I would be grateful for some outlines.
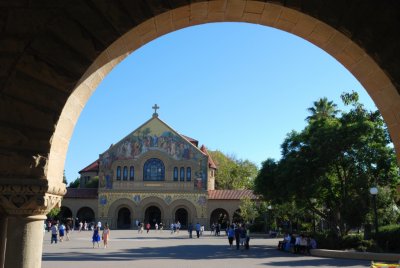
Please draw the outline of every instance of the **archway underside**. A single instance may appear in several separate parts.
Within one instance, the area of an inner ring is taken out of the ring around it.
[[[171,0],[167,2],[159,0],[150,3],[130,1],[118,5],[112,2],[101,1],[92,4],[96,9],[81,1],[65,4],[61,7],[56,7],[51,0],[43,3],[46,12],[22,4],[0,10],[9,18],[9,32],[5,32],[3,47],[9,57],[2,59],[0,111],[0,145],[3,152],[0,156],[1,184],[12,184],[15,179],[28,179],[27,184],[39,184],[40,179],[47,180],[43,190],[60,196],[66,192],[61,182],[69,142],[80,113],[93,92],[108,73],[127,56],[141,46],[162,35],[190,26],[213,22],[245,22],[259,24],[283,30],[298,36],[318,46],[343,64],[364,86],[381,112],[388,126],[398,155],[400,151],[400,99],[398,90],[400,83],[400,58],[396,56],[400,41],[398,34],[399,3],[378,1],[353,3],[343,0],[328,2],[321,6],[319,2],[301,1],[243,1],[237,0],[184,2]],[[18,23],[19,18],[25,19]]]

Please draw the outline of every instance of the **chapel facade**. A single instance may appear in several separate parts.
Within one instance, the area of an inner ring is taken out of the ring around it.
[[[162,222],[164,226],[168,226],[172,223],[179,221],[184,229],[189,224],[199,222],[207,227],[214,223],[219,223],[223,226],[237,219],[240,199],[246,196],[255,199],[251,190],[215,190],[215,175],[217,168],[205,146],[198,147],[198,141],[178,133],[159,118],[156,110],[150,119],[117,143],[100,155],[98,159],[80,171],[80,189],[68,188],[67,193],[63,200],[62,217],[69,218],[79,221],[108,223],[112,229],[134,229],[137,222],[149,223],[153,226]],[[98,188],[85,188],[94,178],[98,178]]]

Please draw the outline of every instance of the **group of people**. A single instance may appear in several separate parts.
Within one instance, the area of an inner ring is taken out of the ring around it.
[[[212,223],[210,227],[211,229],[211,235],[214,234],[216,236],[220,236],[221,226],[221,224],[219,223]]]
[[[70,241],[69,233],[73,230],[71,222],[61,223],[58,221],[48,221],[44,225],[48,232],[51,232],[51,244],[64,241],[64,236],[66,237],[66,241]],[[93,233],[92,237],[93,249],[97,243],[97,247],[100,247],[100,240],[104,240],[103,241],[104,248],[107,248],[109,238],[110,234],[110,230],[108,224],[105,224],[101,235],[100,237],[101,226],[101,222],[98,222],[93,228]],[[79,228],[79,230],[80,231],[83,229]]]
[[[136,224],[138,231],[138,233],[142,233],[144,232],[144,228],[146,228],[146,231],[148,234],[151,228],[151,225],[148,221],[146,224],[137,220],[136,219]],[[164,227],[163,228],[163,224],[161,221],[159,224],[156,222],[155,221],[154,227],[155,231],[161,230],[162,231]]]
[[[98,224],[94,227],[92,239],[93,247],[94,249],[96,243],[98,248],[100,245],[100,240],[104,241],[103,242],[104,248],[107,248],[108,244],[109,237],[110,235],[110,231],[109,227],[107,223],[104,226],[103,231],[100,238],[101,222],[100,224]]]
[[[249,250],[250,232],[249,228],[248,227],[247,229],[245,224],[233,224],[228,227],[227,232],[228,240],[230,248],[231,247],[233,247],[233,242],[235,239],[236,245],[236,249],[239,250],[240,248]]]
[[[51,244],[64,241],[64,236],[66,236],[66,241],[70,240],[69,235],[70,231],[72,230],[71,225],[68,221],[66,224],[65,224],[58,221],[47,221],[47,223],[45,223],[45,230],[46,228],[48,232],[51,232]]]
[[[198,237],[199,239],[201,235],[202,237],[204,230],[204,225],[199,225],[201,224],[197,222],[195,226],[194,227],[192,223],[191,222],[188,226],[189,239],[190,238],[194,237],[192,235],[193,230],[197,231],[196,232],[197,239]]]
[[[278,249],[291,252],[298,254],[302,253],[303,254],[308,254],[310,253],[310,249],[314,249],[317,248],[317,243],[315,239],[311,236],[307,236],[303,234],[297,235],[298,236],[288,233],[290,234],[285,235],[283,240],[278,242]]]

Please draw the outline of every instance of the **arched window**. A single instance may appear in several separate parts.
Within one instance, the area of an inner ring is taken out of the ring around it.
[[[186,179],[187,181],[191,181],[191,168],[189,167],[187,167],[186,172]]]
[[[178,181],[178,168],[176,167],[174,167],[173,175],[173,179],[174,181]]]
[[[123,171],[123,179],[125,182],[128,178],[128,171],[127,166],[124,166]]]
[[[185,175],[185,169],[186,168],[182,167],[180,169],[180,181],[184,181]]]
[[[163,162],[159,159],[155,158],[151,158],[146,161],[143,168],[143,180],[146,181],[164,181],[165,179],[165,168]]]
[[[118,165],[116,173],[117,179],[117,180],[121,180],[121,167],[119,166]]]
[[[134,179],[134,168],[132,165],[130,168],[130,174],[129,178],[132,182]]]

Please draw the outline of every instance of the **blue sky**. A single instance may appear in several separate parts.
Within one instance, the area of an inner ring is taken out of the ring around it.
[[[258,165],[268,158],[280,159],[280,146],[289,131],[303,129],[306,123],[304,119],[308,116],[307,108],[312,106],[313,102],[322,97],[326,97],[338,104],[340,109],[344,109],[340,101],[340,93],[354,90],[360,94],[360,101],[370,109],[377,109],[361,84],[338,62],[324,51],[297,36],[272,28],[258,25],[241,23],[212,23],[187,28],[162,36],[138,49],[116,67],[101,83],[86,105],[77,123],[70,143],[65,166],[66,179],[71,182],[79,176],[78,171],[91,163],[112,144],[117,142],[152,117],[152,107],[156,102],[160,107],[158,112],[161,119],[181,134],[197,139],[210,150],[219,150],[227,154],[234,155],[239,159],[248,159]]]

